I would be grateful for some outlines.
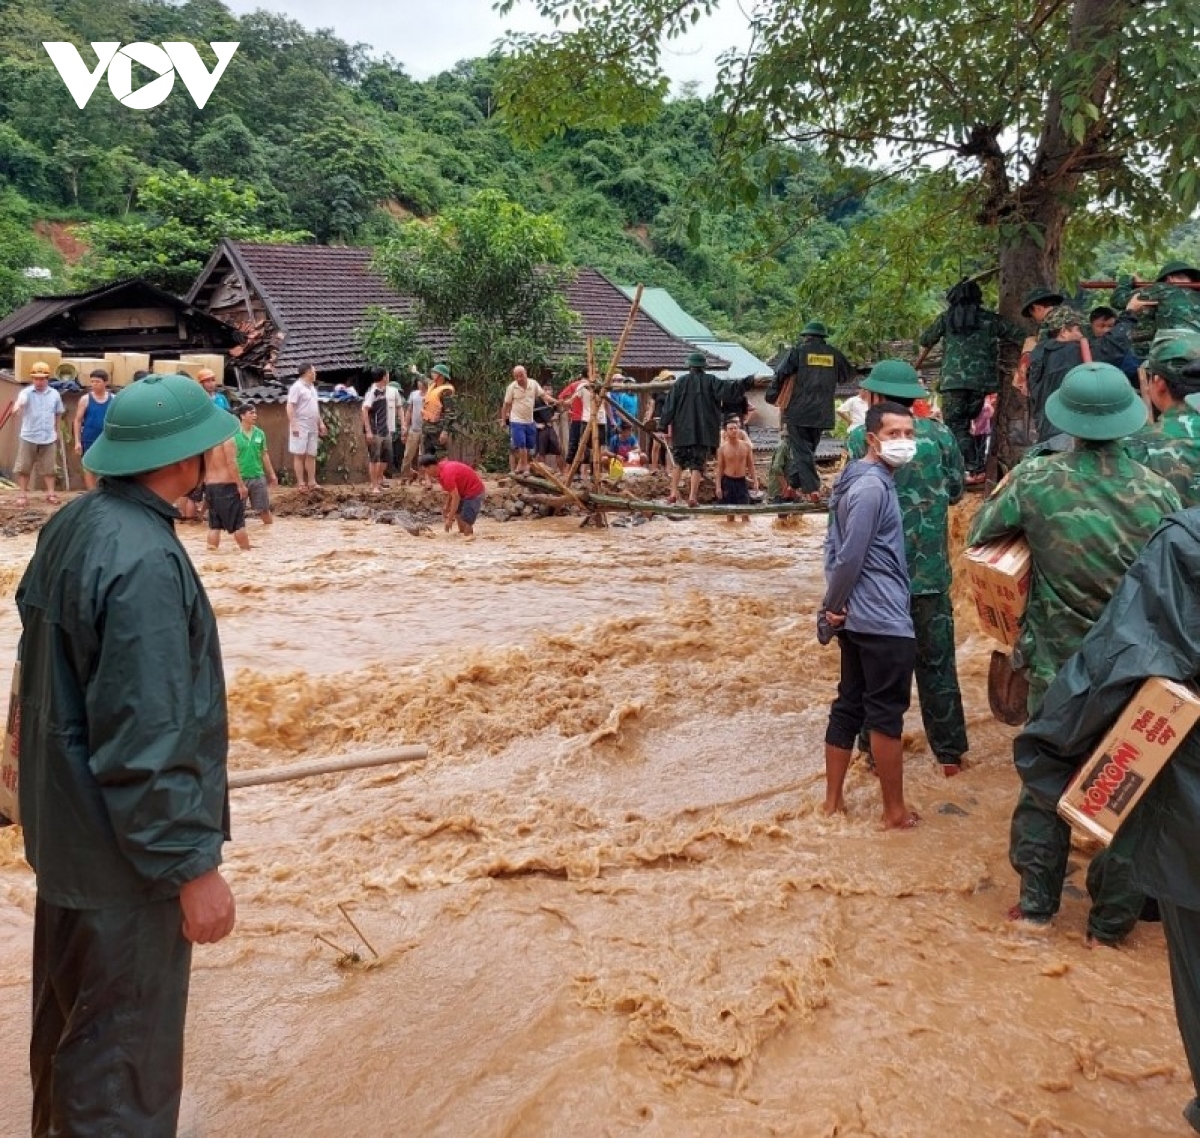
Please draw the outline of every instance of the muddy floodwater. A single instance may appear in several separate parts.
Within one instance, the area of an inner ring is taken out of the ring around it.
[[[594,532],[571,518],[503,525],[483,519],[475,542],[360,522],[282,518],[267,536],[251,522],[252,552],[206,552],[198,526],[181,531],[218,612],[230,690],[234,771],[415,741],[430,747],[424,763],[234,791],[225,866],[239,905],[234,935],[195,952],[180,1133],[190,1136],[758,1136],[915,1138],[1186,1135],[1180,1109],[1193,1094],[1175,1024],[1161,927],[1141,923],[1121,951],[1084,947],[1086,851],[1076,850],[1062,913],[1048,930],[1033,933],[1004,919],[1017,894],[1005,850],[1015,787],[1009,732],[989,718],[984,684],[989,647],[958,596],[961,674],[973,748],[963,777],[943,780],[912,711],[906,736],[908,797],[924,821],[911,833],[878,832],[879,791],[861,765],[850,772],[847,818],[821,817],[823,734],[838,653],[815,642],[823,521],[783,528],[761,516],[747,526],[700,518]],[[33,884],[13,829],[0,832],[0,1134],[28,1133],[27,1043]],[[0,540],[0,674],[6,689],[18,628],[12,597],[35,536]]]

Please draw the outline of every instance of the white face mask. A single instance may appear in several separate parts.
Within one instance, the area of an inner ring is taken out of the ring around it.
[[[907,464],[915,457],[917,446],[915,439],[898,438],[880,442],[880,458],[891,467],[898,467]]]

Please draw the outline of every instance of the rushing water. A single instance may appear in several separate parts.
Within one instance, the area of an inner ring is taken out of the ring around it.
[[[429,744],[431,758],[420,764],[235,791],[226,869],[239,903],[239,926],[227,941],[195,952],[181,1133],[194,1136],[529,1135],[1052,1136],[1185,1134],[1180,1108],[1192,1093],[1174,1022],[1161,930],[1141,924],[1120,952],[1084,947],[1083,853],[1076,854],[1062,914],[1048,931],[1033,934],[1004,920],[1016,890],[1006,859],[1007,821],[1015,793],[1008,732],[988,717],[984,685],[988,648],[959,597],[962,678],[973,746],[968,772],[943,781],[911,713],[907,795],[924,820],[912,833],[878,832],[878,788],[860,767],[851,771],[846,819],[820,816],[823,724],[836,680],[836,649],[820,649],[813,634],[823,524],[811,519],[786,530],[761,517],[748,526],[701,519],[592,531],[569,519],[503,526],[484,520],[476,542],[362,523],[283,519],[247,553],[205,551],[201,529],[182,531],[217,609],[229,678],[235,770],[412,741]],[[0,1134],[27,1134],[26,1042],[33,885],[12,829],[0,837]],[[7,676],[18,628],[11,596],[34,543],[31,534],[0,543],[0,667]]]

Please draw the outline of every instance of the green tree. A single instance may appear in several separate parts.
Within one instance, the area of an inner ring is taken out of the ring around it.
[[[534,375],[570,342],[576,325],[560,290],[568,277],[563,229],[554,219],[529,213],[497,191],[483,191],[468,205],[450,208],[429,223],[410,222],[396,239],[377,251],[376,266],[395,290],[415,299],[417,324],[447,329],[451,335],[450,356],[464,429],[480,444],[497,444],[495,420],[511,367],[523,363]],[[367,338],[381,333],[369,323],[363,334]]]
[[[229,179],[201,179],[182,173],[172,176],[151,174],[137,192],[137,219],[93,222],[83,226],[83,239],[90,249],[71,276],[73,285],[84,288],[128,277],[141,277],[177,293],[186,291],[223,236],[243,241],[284,242],[300,240],[307,236],[303,231],[268,230],[254,221],[258,198],[252,189],[239,188]]]
[[[966,6],[946,0],[812,0],[799,12],[789,0],[763,0],[749,19],[752,41],[748,50],[725,53],[718,81],[721,188],[737,200],[754,200],[765,182],[753,158],[771,149],[765,181],[800,163],[801,152],[771,150],[779,142],[817,146],[830,161],[864,161],[897,173],[945,166],[970,192],[968,209],[989,234],[999,268],[1000,311],[1014,317],[1025,289],[1058,276],[1069,218],[1083,210],[1159,227],[1187,216],[1200,200],[1198,105],[1200,58],[1195,42],[1197,0],[1053,0],[1031,4],[1018,0]],[[711,0],[533,0],[558,29],[546,35],[513,37],[514,58],[501,83],[502,105],[518,133],[527,140],[553,134],[568,123],[644,121],[664,89],[659,57],[663,41],[680,35],[716,5]],[[502,0],[502,12],[520,0]]]

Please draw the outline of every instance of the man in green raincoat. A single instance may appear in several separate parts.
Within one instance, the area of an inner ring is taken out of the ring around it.
[[[1023,534],[1032,553],[1032,580],[1015,656],[1029,676],[1028,712],[1035,715],[1054,676],[1099,617],[1111,595],[1163,517],[1181,508],[1178,494],[1165,480],[1131,460],[1124,452],[1119,441],[1145,424],[1147,410],[1121,371],[1113,365],[1092,363],[1076,366],[1047,401],[1046,414],[1053,427],[1076,440],[1072,451],[1028,459],[1018,465],[977,513],[967,541],[974,545]],[[1020,901],[1009,915],[1039,923],[1049,922],[1059,908],[1070,846],[1069,829],[1051,806],[1022,790],[1013,815],[1009,859],[1021,878]],[[1093,903],[1087,926],[1091,940],[1116,944],[1126,935],[1140,914],[1144,898],[1131,884],[1128,862],[1115,850],[1105,850],[1091,861],[1087,884]]]
[[[36,875],[32,1032],[33,1135],[175,1135],[182,1087],[183,1040],[192,944],[218,941],[234,927],[234,899],[218,868],[228,831],[226,695],[216,622],[201,582],[174,530],[175,502],[203,481],[203,453],[232,437],[239,424],[188,377],[153,375],[117,394],[100,438],[86,452],[85,467],[102,477],[98,488],[56,513],[43,529],[16,596],[23,631],[20,646],[20,801],[26,855]]]
[[[1167,519],[1151,538],[1114,593],[1111,602],[1048,689],[1040,709],[1014,743],[1014,760],[1026,793],[1051,812],[1076,771],[1090,755],[1142,683],[1151,676],[1192,684],[1200,673],[1200,509],[1188,509]],[[1118,832],[1113,842],[1132,867],[1133,884],[1158,901],[1165,931],[1177,1019],[1195,1090],[1200,1086],[1200,841],[1200,732],[1192,731],[1183,741]],[[1200,1131],[1200,1101],[1193,1097],[1183,1112],[1194,1130]],[[1200,412],[1200,396],[1191,396],[1188,402]]]

